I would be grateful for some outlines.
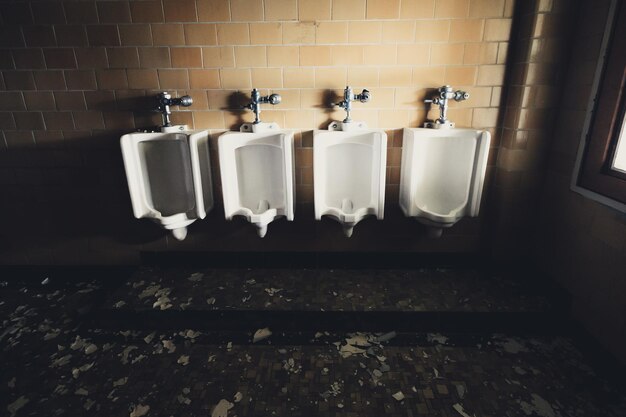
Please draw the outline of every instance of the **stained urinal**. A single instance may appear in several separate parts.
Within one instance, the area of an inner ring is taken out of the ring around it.
[[[316,219],[321,220],[322,216],[327,216],[341,223],[346,237],[352,236],[355,225],[367,216],[374,216],[378,219],[384,218],[384,207],[387,137],[384,131],[376,129],[369,129],[364,122],[352,121],[350,117],[350,102],[354,100],[369,101],[369,93],[366,89],[360,94],[354,95],[348,86],[344,92],[344,101],[338,104],[348,112],[345,121],[331,123],[328,130],[314,130],[314,198]]]
[[[171,230],[174,237],[181,241],[187,236],[187,226],[199,218],[204,218],[213,205],[213,201],[208,140],[208,130],[191,132],[186,130],[179,133],[132,133],[121,136],[121,146],[133,211],[135,218],[148,218],[166,229]]]
[[[402,153],[399,203],[404,214],[427,226],[431,237],[440,237],[443,229],[451,227],[464,216],[475,217],[479,212],[490,142],[490,133],[486,131],[461,128],[454,128],[454,124],[445,117],[448,99],[463,100],[468,98],[468,94],[460,91],[454,92],[448,85],[439,89],[441,99],[432,101],[441,106],[441,117],[435,121],[424,123],[429,128],[405,128],[403,132],[403,149]]]
[[[258,235],[263,238],[266,234],[269,223],[283,216],[290,222],[294,217],[294,202],[295,198],[293,132],[280,129],[276,123],[264,123],[259,120],[260,103],[278,104],[281,96],[273,95],[262,98],[255,88],[252,93],[252,101],[248,107],[255,111],[255,123],[244,123],[240,128],[240,132],[228,132],[221,135],[218,140],[220,168],[225,215],[227,220],[231,220],[235,216],[243,216],[257,228]]]

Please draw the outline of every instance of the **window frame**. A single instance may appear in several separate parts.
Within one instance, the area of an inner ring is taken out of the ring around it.
[[[572,190],[625,213],[626,211],[626,174],[611,168],[619,135],[625,121],[626,111],[626,54],[622,51],[626,51],[626,0],[611,0],[606,27],[592,87],[592,98],[589,102],[571,184]]]

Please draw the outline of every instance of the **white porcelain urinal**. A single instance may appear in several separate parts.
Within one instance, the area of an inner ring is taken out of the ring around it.
[[[293,132],[280,129],[276,123],[243,124],[239,132],[227,132],[219,137],[219,156],[225,214],[226,219],[230,220],[237,215],[243,216],[257,227],[258,236],[265,237],[268,224],[277,218],[283,216],[289,221],[293,220],[295,198]]]
[[[171,231],[176,239],[183,240],[187,234],[187,226],[199,218],[204,218],[213,205],[213,200],[208,141],[208,131],[188,131],[177,133],[132,133],[123,135],[120,141],[134,215],[137,218],[147,218],[159,224],[164,228]]]
[[[465,216],[473,217],[478,216],[487,162],[490,140],[490,132],[470,129],[449,129],[405,128],[403,135],[403,148],[401,166],[400,193],[400,206],[406,216],[412,217],[428,227],[430,237],[440,237],[443,229],[450,227]]]
[[[352,235],[354,226],[365,217],[372,215],[382,220],[384,213],[384,202],[386,167],[387,136],[383,130],[369,129],[363,122],[352,122],[348,123],[332,122],[328,130],[314,130],[314,186],[315,216],[318,221],[326,214],[343,225],[344,234],[348,237]]]

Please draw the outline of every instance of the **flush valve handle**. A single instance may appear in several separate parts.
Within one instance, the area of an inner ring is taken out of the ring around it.
[[[352,109],[351,102],[354,101],[359,101],[362,103],[368,102],[371,98],[371,94],[369,90],[363,89],[361,93],[357,94],[354,94],[352,87],[348,86],[344,89],[344,100],[338,103],[333,104],[342,108],[346,111],[346,117],[343,121],[343,123],[348,123],[352,122],[351,116],[350,114]]]
[[[268,103],[272,105],[275,105],[281,103],[281,96],[278,94],[271,94],[268,98]]]
[[[444,85],[437,89],[438,94],[430,99],[424,99],[425,103],[433,104],[439,106],[440,114],[439,118],[433,122],[429,122],[425,123],[425,127],[446,128],[454,127],[454,123],[447,119],[448,103],[450,99],[459,102],[469,98],[469,93],[460,90],[454,91],[452,87],[448,85]]]
[[[163,92],[157,95],[157,106],[156,111],[162,113],[163,121],[163,126],[167,127],[171,126],[170,117],[169,117],[171,113],[170,106],[179,106],[188,107],[193,104],[193,100],[191,96],[185,95],[179,98],[172,98],[171,94],[167,92]]]
[[[243,107],[252,110],[255,114],[255,119],[253,123],[256,124],[260,123],[261,103],[267,103],[273,105],[279,104],[282,100],[280,94],[272,94],[268,96],[261,96],[259,89],[254,88],[251,93],[251,102]]]

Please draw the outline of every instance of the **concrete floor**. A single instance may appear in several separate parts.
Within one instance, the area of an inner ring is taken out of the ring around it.
[[[574,416],[623,417],[626,409],[626,389],[592,367],[593,359],[585,356],[571,337],[555,333],[429,332],[391,331],[371,332],[310,330],[299,332],[278,330],[270,323],[271,335],[253,344],[253,331],[245,329],[228,330],[197,329],[178,321],[179,328],[137,329],[135,316],[141,305],[160,314],[188,302],[188,291],[193,288],[203,308],[224,310],[228,293],[242,305],[257,303],[252,312],[278,305],[282,315],[290,315],[288,297],[294,304],[306,299],[333,307],[367,310],[370,301],[382,307],[395,305],[399,312],[416,310],[415,288],[405,285],[407,297],[394,297],[394,285],[378,287],[378,294],[372,294],[368,283],[376,283],[381,272],[363,271],[340,271],[343,281],[360,276],[362,287],[347,298],[346,288],[333,289],[331,277],[319,285],[288,287],[286,282],[276,278],[276,271],[250,270],[238,274],[201,270],[178,270],[162,271],[144,268],[113,292],[96,281],[23,283],[9,279],[0,283],[0,314],[3,318],[0,333],[0,410],[11,416],[55,416],[59,415],[122,416],[444,416],[451,417]],[[497,294],[471,284],[482,297],[465,294],[469,280],[482,280],[465,272],[428,270],[431,287],[421,289],[425,299],[439,298],[441,308],[459,306],[458,299],[497,300]],[[98,325],[97,314],[110,308],[123,310],[128,319],[103,327]],[[515,309],[533,311],[546,307],[535,295],[527,295],[525,307],[518,300]],[[214,304],[206,303],[208,288],[224,287]],[[254,296],[243,303],[238,279],[249,281],[247,294]],[[407,281],[420,278],[411,272],[408,277],[395,272],[395,279]],[[513,285],[500,285],[514,298]],[[299,276],[303,271],[281,271],[288,276]],[[504,300],[493,312],[512,304]],[[437,308],[436,304],[421,303],[423,308]],[[472,312],[468,301],[461,310]],[[270,294],[264,288],[282,289]],[[437,281],[446,285],[437,290]]]

